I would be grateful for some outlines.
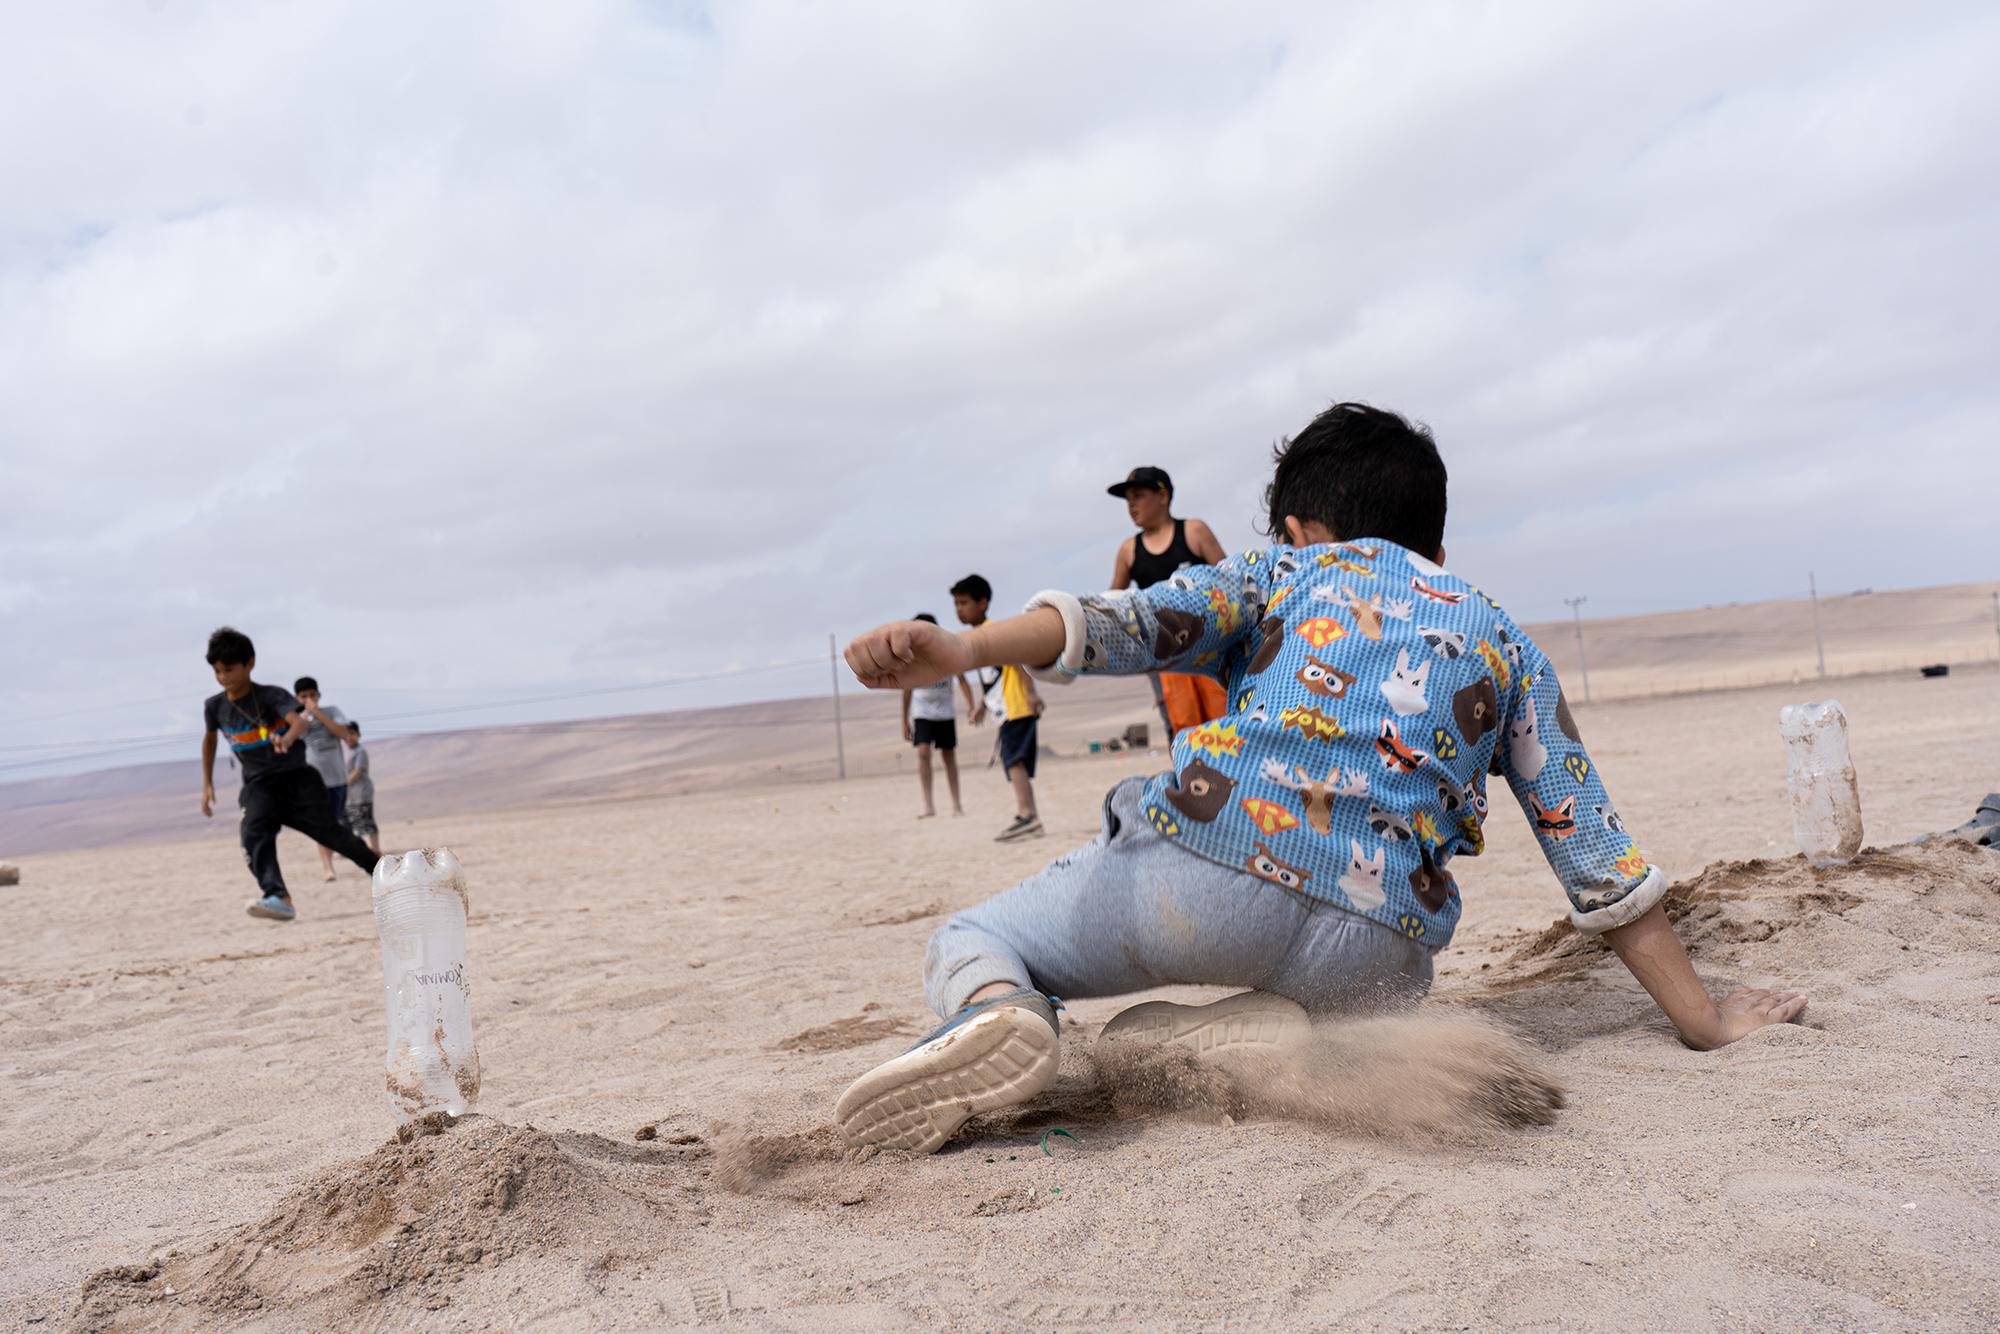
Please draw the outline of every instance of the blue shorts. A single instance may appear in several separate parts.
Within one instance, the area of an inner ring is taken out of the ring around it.
[[[338,786],[327,785],[327,790],[330,800],[330,813],[335,824],[344,826],[344,820],[348,787],[345,783]]]
[[[1003,772],[1010,770],[1017,764],[1024,765],[1030,778],[1035,777],[1036,767],[1038,717],[1030,717],[1006,720],[999,728],[999,750]]]

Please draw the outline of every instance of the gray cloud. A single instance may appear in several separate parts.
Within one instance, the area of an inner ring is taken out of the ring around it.
[[[1279,5],[1149,7],[608,4],[214,8],[168,1],[0,14],[0,367],[0,638],[0,745],[72,744],[193,727],[206,630],[228,619],[257,635],[269,676],[315,671],[358,717],[796,660],[881,617],[948,608],[945,585],[977,567],[1012,601],[1038,587],[1101,582],[1125,521],[1101,487],[1138,461],[1162,463],[1231,547],[1251,541],[1268,447],[1334,397],[1369,398],[1428,420],[1453,467],[1452,559],[1530,618],[1583,591],[1603,614],[1792,593],[1812,567],[1834,588],[1992,576],[1991,494],[1963,481],[1996,436],[1995,85],[2000,15],[1969,2],[1902,15],[1871,6]],[[625,708],[818,689],[811,669],[613,699]],[[14,721],[102,704],[118,719]],[[587,701],[493,712],[494,719],[600,707]]]

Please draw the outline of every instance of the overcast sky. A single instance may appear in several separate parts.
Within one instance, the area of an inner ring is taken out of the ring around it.
[[[1250,543],[1270,446],[1336,398],[1367,399],[1428,421],[1452,470],[1450,562],[1530,620],[1583,593],[1600,616],[1804,591],[1942,583],[1995,575],[2000,343],[2000,9],[1990,4],[1202,4],[196,3],[135,0],[0,8],[0,781],[35,759],[100,764],[190,755],[199,725],[207,631],[227,620],[255,636],[265,679],[308,673],[377,731],[665,707],[825,689],[827,637],[927,608],[949,620],[948,584],[978,569],[1009,608],[1041,586],[1101,587],[1127,521],[1102,488],[1138,463],[1162,465],[1231,549]],[[815,660],[720,681],[448,714],[443,708]]]

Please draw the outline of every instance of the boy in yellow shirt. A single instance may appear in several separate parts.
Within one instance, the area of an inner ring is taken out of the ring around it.
[[[1045,705],[1029,676],[1018,664],[982,668],[979,673],[984,698],[972,717],[976,725],[989,711],[1001,717],[998,742],[1001,764],[1011,784],[1018,806],[1016,819],[996,836],[996,842],[1043,836],[1044,829],[1039,817],[1032,786],[1038,748],[1037,723]],[[971,628],[985,623],[992,594],[990,582],[974,573],[955,583],[950,590],[958,620]]]

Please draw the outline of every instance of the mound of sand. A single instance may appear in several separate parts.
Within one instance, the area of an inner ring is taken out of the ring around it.
[[[588,1135],[561,1135],[472,1115],[452,1125],[440,1120],[407,1128],[367,1157],[317,1174],[288,1194],[276,1209],[199,1252],[100,1271],[84,1283],[76,1316],[88,1328],[114,1329],[171,1315],[220,1324],[272,1311],[309,1312],[338,1326],[344,1314],[379,1305],[440,1310],[467,1276],[511,1264],[578,1266],[603,1250],[602,1237],[656,1232],[684,1207],[677,1190],[688,1162],[705,1154],[698,1140],[640,1148]]]

